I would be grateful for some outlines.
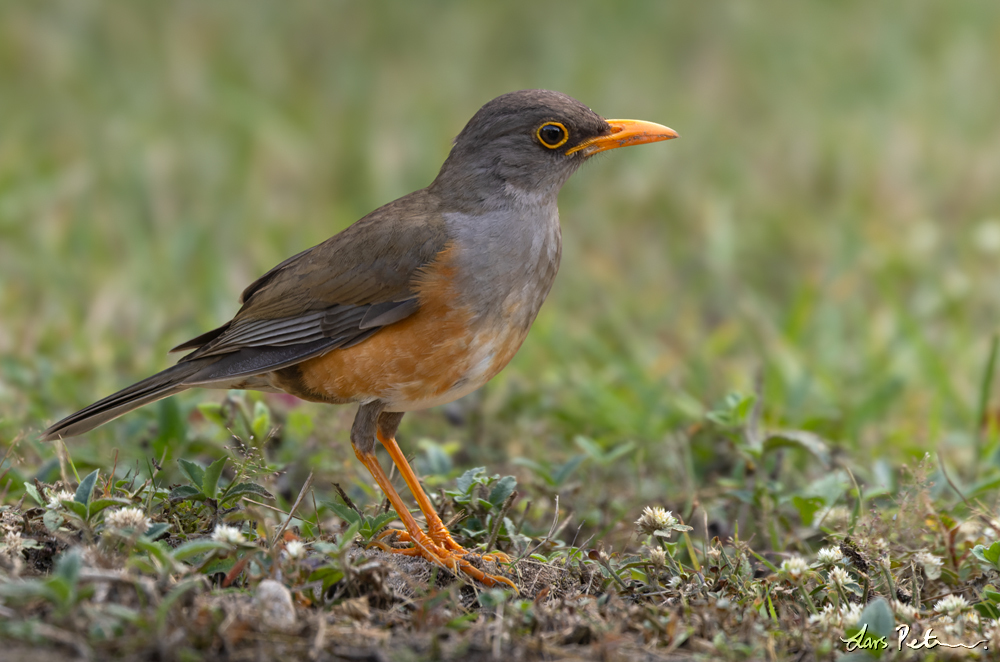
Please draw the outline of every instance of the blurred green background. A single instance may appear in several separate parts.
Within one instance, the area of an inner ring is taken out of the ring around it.
[[[751,392],[761,370],[765,424],[816,431],[856,463],[861,476],[879,458],[896,464],[938,449],[961,469],[994,459],[974,456],[978,387],[1000,311],[1000,85],[1000,4],[993,2],[574,2],[220,2],[123,3],[74,1],[0,4],[0,444],[18,439],[17,470],[28,477],[55,454],[34,438],[49,422],[170,364],[167,349],[230,318],[242,287],[282,259],[329,237],[372,209],[431,181],[462,126],[483,103],[506,91],[541,86],[566,92],[608,117],[632,117],[664,123],[681,132],[682,140],[612,153],[587,165],[565,187],[560,201],[565,247],[561,274],[525,346],[502,376],[446,417],[439,411],[407,416],[400,438],[407,453],[446,451],[455,471],[478,463],[532,477],[514,458],[561,464],[581,453],[580,434],[621,458],[602,464],[592,451],[575,475],[621,489],[579,490],[580,507],[626,514],[647,503],[675,505],[728,471],[726,437],[698,438],[705,413],[730,391]],[[346,431],[353,412],[268,398],[279,419],[295,414],[272,458],[280,464],[356,473]],[[123,463],[147,456],[164,405],[133,414],[68,445],[78,464],[110,467],[115,448]],[[196,421],[171,444],[167,458],[211,448]],[[223,395],[191,391],[176,402],[184,418],[198,402]],[[803,481],[823,468],[799,457]]]

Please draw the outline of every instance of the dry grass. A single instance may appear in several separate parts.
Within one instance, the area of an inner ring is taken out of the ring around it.
[[[964,522],[938,508],[925,464],[916,468],[892,502],[865,509],[858,493],[798,530],[798,546],[824,540],[831,545],[806,555],[757,551],[753,541],[705,536],[704,530],[689,531],[666,512],[649,511],[637,525],[639,552],[574,547],[553,536],[559,517],[537,543],[517,535],[499,546],[515,559],[508,566],[468,559],[482,568],[514,579],[518,593],[469,584],[419,558],[396,555],[362,544],[358,526],[315,510],[316,519],[293,517],[248,501],[215,511],[213,502],[179,502],[149,485],[87,479],[94,493],[78,490],[73,499],[91,504],[91,516],[56,499],[38,507],[23,501],[3,509],[4,550],[0,555],[3,637],[35,645],[53,655],[71,653],[82,659],[234,660],[269,658],[408,660],[423,659],[654,660],[677,659],[832,659],[861,621],[896,646],[895,624],[908,625],[910,642],[929,630],[943,642],[974,644],[1000,647],[1000,594],[994,591],[999,559],[990,555],[1000,522],[976,508]],[[120,529],[120,509],[130,502],[148,517],[149,534]],[[896,659],[935,659],[935,654],[905,649]],[[66,485],[33,486],[43,501]],[[234,526],[226,536],[205,527],[221,519]],[[303,530],[326,532],[312,537]]]

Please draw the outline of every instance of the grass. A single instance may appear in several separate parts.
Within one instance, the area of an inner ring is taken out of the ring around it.
[[[0,434],[4,532],[19,532],[25,548],[2,555],[2,633],[11,645],[108,657],[207,659],[261,649],[345,656],[358,627],[390,658],[613,656],[619,648],[653,660],[675,655],[711,659],[833,659],[855,619],[882,629],[888,620],[967,644],[992,634],[1000,474],[993,369],[999,302],[993,286],[1000,243],[1000,98],[990,83],[1000,51],[994,3],[776,3],[758,6],[648,2],[613,8],[604,3],[382,4],[313,3],[120,6],[85,0],[5,5],[0,9]],[[458,526],[463,540],[521,555],[522,596],[478,592],[352,544],[381,527],[381,498],[354,460],[346,437],[353,411],[252,394],[191,392],[135,413],[62,447],[38,443],[37,431],[63,415],[167,365],[166,349],[230,318],[239,290],[274,263],[333,234],[376,206],[430,182],[460,127],[484,101],[524,86],[562,89],[608,116],[638,117],[671,125],[683,139],[609,155],[576,174],[560,198],[565,243],[562,272],[527,342],[506,371],[480,392],[453,406],[405,417],[399,440],[447,515],[469,514]],[[252,599],[265,578],[278,578],[297,599],[298,631],[259,632]],[[208,468],[228,458],[216,488],[252,483],[271,495],[219,501],[180,459]],[[634,524],[647,506],[665,507],[694,529],[666,536],[638,532]],[[107,517],[128,504],[165,529],[120,536]],[[508,475],[518,494],[505,516],[490,495]],[[240,527],[247,544],[211,540],[220,522]],[[934,606],[951,594],[969,601],[947,617]],[[548,597],[528,590],[537,577],[555,577]],[[287,516],[310,474],[311,487],[290,520]],[[303,557],[286,553],[295,540],[308,543]],[[334,481],[361,513],[345,506]]]

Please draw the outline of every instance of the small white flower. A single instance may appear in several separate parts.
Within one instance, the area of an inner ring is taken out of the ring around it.
[[[896,616],[902,621],[912,624],[919,618],[919,610],[910,604],[906,604],[897,600],[891,600],[890,604]]]
[[[960,615],[969,608],[969,603],[965,598],[959,595],[949,595],[938,601],[934,606],[934,611],[947,615],[953,618]]]
[[[63,507],[62,502],[65,501],[71,501],[75,498],[75,494],[66,490],[61,490],[57,492],[53,490],[49,490],[49,500],[46,507],[50,510],[55,510]]]
[[[839,548],[835,546],[831,546],[820,549],[817,553],[817,560],[823,567],[829,567],[841,562],[843,559],[843,555]]]
[[[218,524],[211,537],[217,541],[227,543],[231,545],[238,545],[247,541],[240,530],[234,527],[222,524]]]
[[[978,629],[979,625],[979,615],[972,611],[969,611],[953,619],[948,616],[943,616],[937,620],[937,624],[943,626],[944,630],[947,634],[957,638],[964,636],[967,629]]]
[[[858,604],[851,603],[844,608],[844,606],[841,607],[842,611],[841,626],[846,629],[855,626],[858,622],[862,613],[862,607]]]
[[[836,586],[843,588],[852,581],[850,574],[842,567],[837,566],[833,568],[828,575],[828,581]]]
[[[941,574],[941,569],[943,565],[943,560],[936,556],[927,552],[921,552],[914,555],[914,560],[919,564],[923,566],[924,572],[928,579],[934,580],[940,578]]]
[[[805,559],[800,556],[794,556],[787,559],[782,562],[780,570],[791,578],[793,582],[797,582],[801,579],[803,575],[808,569],[808,565]]]
[[[16,531],[10,531],[5,534],[3,550],[6,554],[13,558],[19,557],[20,553],[24,547],[20,532]]]
[[[292,540],[286,544],[285,551],[290,559],[300,559],[305,557],[306,553],[306,544],[299,540]]]
[[[835,628],[839,628],[840,624],[840,610],[835,608],[833,604],[827,603],[823,608],[821,612],[809,616],[808,621],[808,625],[814,625],[825,631]]]
[[[841,631],[856,624],[859,619],[862,610],[859,605],[853,604],[841,605],[838,607],[828,603],[824,607],[821,612],[810,616],[808,620],[808,624],[817,626],[824,631]]]
[[[996,642],[1000,642],[1000,619],[996,619],[983,624],[985,630],[984,634],[991,641],[991,646],[996,644]]]
[[[660,507],[651,507],[647,506],[644,510],[641,516],[635,523],[639,532],[648,535],[652,535],[657,531],[669,531],[679,524],[679,520],[670,512]]]
[[[110,529],[120,531],[132,531],[141,534],[146,532],[150,525],[150,520],[141,509],[133,507],[118,509],[106,514],[104,519],[105,523]]]
[[[670,578],[668,583],[670,587],[676,589],[680,586],[683,581],[680,576],[674,576]]]
[[[665,567],[667,558],[665,550],[658,548],[653,548],[650,552],[650,561],[654,567],[660,568]]]

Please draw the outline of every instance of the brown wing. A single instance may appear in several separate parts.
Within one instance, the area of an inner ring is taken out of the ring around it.
[[[424,189],[382,207],[329,240],[279,264],[245,290],[241,299],[243,306],[231,322],[174,348],[196,350],[182,358],[176,365],[101,400],[61,420],[42,433],[43,440],[79,435],[138,407],[169,396],[193,386],[229,386],[247,377],[271,372],[341,348],[358,344],[383,328],[411,315],[420,307],[411,286],[415,276],[449,243],[435,197]]]
[[[415,274],[445,248],[448,240],[435,198],[423,189],[378,209],[330,239],[279,264],[249,286],[241,295],[242,307],[230,323],[178,346],[171,351],[195,349],[180,362],[218,356],[217,360],[184,381],[191,386],[276,370],[335,349],[355,345],[388,325],[408,317],[419,308],[411,284]]]

